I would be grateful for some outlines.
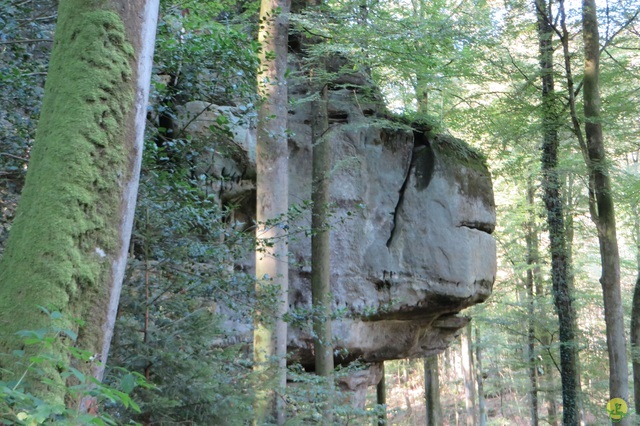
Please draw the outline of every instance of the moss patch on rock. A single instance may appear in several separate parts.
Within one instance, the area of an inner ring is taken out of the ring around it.
[[[107,288],[103,285],[111,272],[110,256],[118,246],[122,184],[128,172],[128,162],[123,140],[128,114],[134,99],[132,80],[134,51],[127,39],[125,28],[118,14],[86,0],[69,0],[60,2],[59,17],[36,137],[23,192],[4,255],[0,263],[0,353],[19,348],[20,342],[14,333],[19,330],[45,328],[49,319],[36,307],[43,306],[62,312],[71,329],[77,328],[72,320],[78,318],[85,321],[79,344],[85,349],[99,353],[101,328],[105,309],[94,309],[96,303],[108,303]],[[14,366],[3,362],[3,367],[15,370]]]
[[[443,155],[445,158],[449,158],[466,167],[483,173],[488,175],[488,168],[486,162],[486,157],[480,152],[461,140],[449,135],[440,134],[430,138],[430,142],[433,148]]]

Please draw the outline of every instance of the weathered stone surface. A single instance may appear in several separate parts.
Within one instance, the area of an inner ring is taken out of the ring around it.
[[[401,358],[426,356],[443,350],[466,320],[453,317],[460,310],[485,300],[490,294],[496,271],[495,241],[490,235],[495,225],[495,213],[490,175],[483,163],[460,142],[450,137],[429,137],[418,132],[380,127],[366,117],[352,93],[341,91],[333,95],[330,110],[342,119],[330,129],[333,149],[332,198],[335,203],[335,220],[331,229],[332,261],[332,289],[335,309],[346,310],[347,317],[333,323],[337,347],[347,349],[346,360],[357,358],[370,362]],[[309,112],[300,107],[290,118],[290,126],[294,131],[290,161],[291,192],[295,200],[310,199],[310,145]],[[295,240],[290,243],[291,254],[300,265],[290,270],[290,299],[292,307],[309,307],[311,298],[309,275],[310,243],[306,240]],[[312,365],[312,337],[304,330],[291,330],[289,345],[304,365]]]
[[[349,397],[348,403],[357,408],[364,409],[366,401],[368,387],[377,385],[382,378],[384,371],[381,363],[372,363],[366,368],[358,370],[346,375],[338,375],[336,378],[336,384],[345,396]]]
[[[332,290],[335,310],[345,314],[333,323],[336,349],[345,349],[335,362],[344,363],[357,359],[370,363],[393,359],[427,356],[444,350],[468,320],[455,315],[465,308],[483,301],[490,295],[496,272],[496,246],[491,234],[495,225],[495,212],[490,174],[477,155],[453,138],[441,136],[430,137],[422,132],[373,120],[380,112],[375,102],[368,103],[353,90],[342,89],[331,91],[329,112],[333,162],[331,190],[334,212],[331,233],[332,257]],[[311,103],[301,101],[290,112],[290,199],[292,204],[311,199]],[[290,308],[308,308],[311,304],[310,277],[310,239],[298,236],[290,240]],[[314,365],[311,331],[292,328],[289,333],[289,348],[295,360],[310,368]],[[195,132],[215,121],[218,113],[231,113],[224,108],[197,104],[186,107],[193,114],[206,110],[188,126]],[[251,151],[255,146],[253,136],[236,126],[237,143],[246,151],[246,158],[255,159]],[[310,219],[308,214],[300,219],[297,225],[308,226]],[[250,327],[237,327],[245,332],[250,340]]]
[[[230,174],[246,174],[247,165],[255,166],[256,137],[254,120],[242,112],[239,108],[230,106],[219,106],[208,102],[198,101],[192,101],[178,108],[177,118],[177,127],[196,138],[212,138],[212,134],[216,136],[216,140],[209,145],[219,154],[213,157],[213,161],[201,163],[211,168],[208,172],[218,177],[226,177]],[[237,156],[246,155],[246,160]],[[219,131],[212,133],[212,127]],[[237,155],[229,155],[230,151]]]

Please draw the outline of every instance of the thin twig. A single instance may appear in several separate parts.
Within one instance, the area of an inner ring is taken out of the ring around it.
[[[53,19],[57,18],[57,14],[53,14],[48,16],[32,18],[24,19],[20,19],[16,21],[20,22],[28,22],[41,21]]]
[[[23,39],[19,40],[12,40],[0,42],[0,45],[18,44],[21,43],[34,43],[49,42],[53,42],[53,39]]]
[[[4,156],[19,160],[21,161],[28,162],[28,159],[15,155],[9,153],[1,152],[0,151],[0,156]]]

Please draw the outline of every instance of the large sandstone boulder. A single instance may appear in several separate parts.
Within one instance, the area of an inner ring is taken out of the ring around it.
[[[336,348],[345,350],[342,362],[357,359],[373,362],[411,357],[424,357],[444,350],[458,331],[469,320],[455,315],[461,310],[484,300],[490,295],[496,272],[496,245],[491,233],[495,225],[495,209],[490,175],[481,158],[460,141],[444,136],[431,136],[420,131],[393,127],[368,118],[351,90],[333,91],[330,101],[331,133],[333,160],[331,191],[335,218],[331,228],[333,308],[345,314],[333,324]],[[311,178],[310,105],[299,105],[289,118],[293,135],[290,141],[290,189],[292,201],[310,199]],[[292,308],[310,307],[311,302],[310,279],[310,240],[294,239],[289,243],[295,266],[290,269],[290,304]],[[291,329],[288,345],[300,362],[309,367],[313,366],[312,337],[308,330]]]
[[[368,103],[353,90],[339,89],[331,91],[329,111],[333,163],[331,193],[334,206],[331,234],[332,255],[331,259],[333,306],[340,317],[332,323],[337,352],[336,363],[345,364],[356,359],[369,363],[411,357],[424,357],[444,350],[469,319],[455,315],[463,309],[483,301],[490,295],[496,272],[496,246],[491,233],[496,222],[490,174],[481,158],[460,141],[448,136],[436,136],[377,118],[381,113],[375,102]],[[290,200],[293,205],[311,199],[311,139],[312,103],[300,101],[289,112],[290,141]],[[191,133],[206,135],[207,126],[217,124],[220,113],[228,116],[234,144],[244,150],[243,161],[255,161],[255,128],[240,125],[238,110],[192,102],[185,107],[184,119]],[[291,309],[310,308],[310,239],[297,236],[290,240],[291,265],[289,298]],[[313,369],[313,344],[310,330],[290,327],[288,344],[293,360]],[[241,167],[222,156],[214,158],[209,166],[219,175],[224,170],[240,173]],[[242,335],[230,336],[233,340],[251,339],[251,324],[237,324],[234,328]],[[241,178],[230,191],[253,191],[254,187]],[[293,225],[309,226],[310,219],[308,211]],[[228,324],[246,317],[228,312]],[[225,184],[233,186],[234,179]]]

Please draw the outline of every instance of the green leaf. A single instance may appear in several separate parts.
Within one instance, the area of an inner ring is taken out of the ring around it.
[[[229,123],[229,121],[228,119],[225,115],[221,114],[222,115],[218,115],[216,119],[216,123],[220,125],[225,125]]]
[[[71,367],[69,367],[69,371],[81,382],[84,383],[86,380],[86,376],[81,372],[75,368]]]
[[[134,375],[129,373],[124,376],[121,381],[121,388],[125,393],[129,394],[135,388],[136,384],[136,379]]]

